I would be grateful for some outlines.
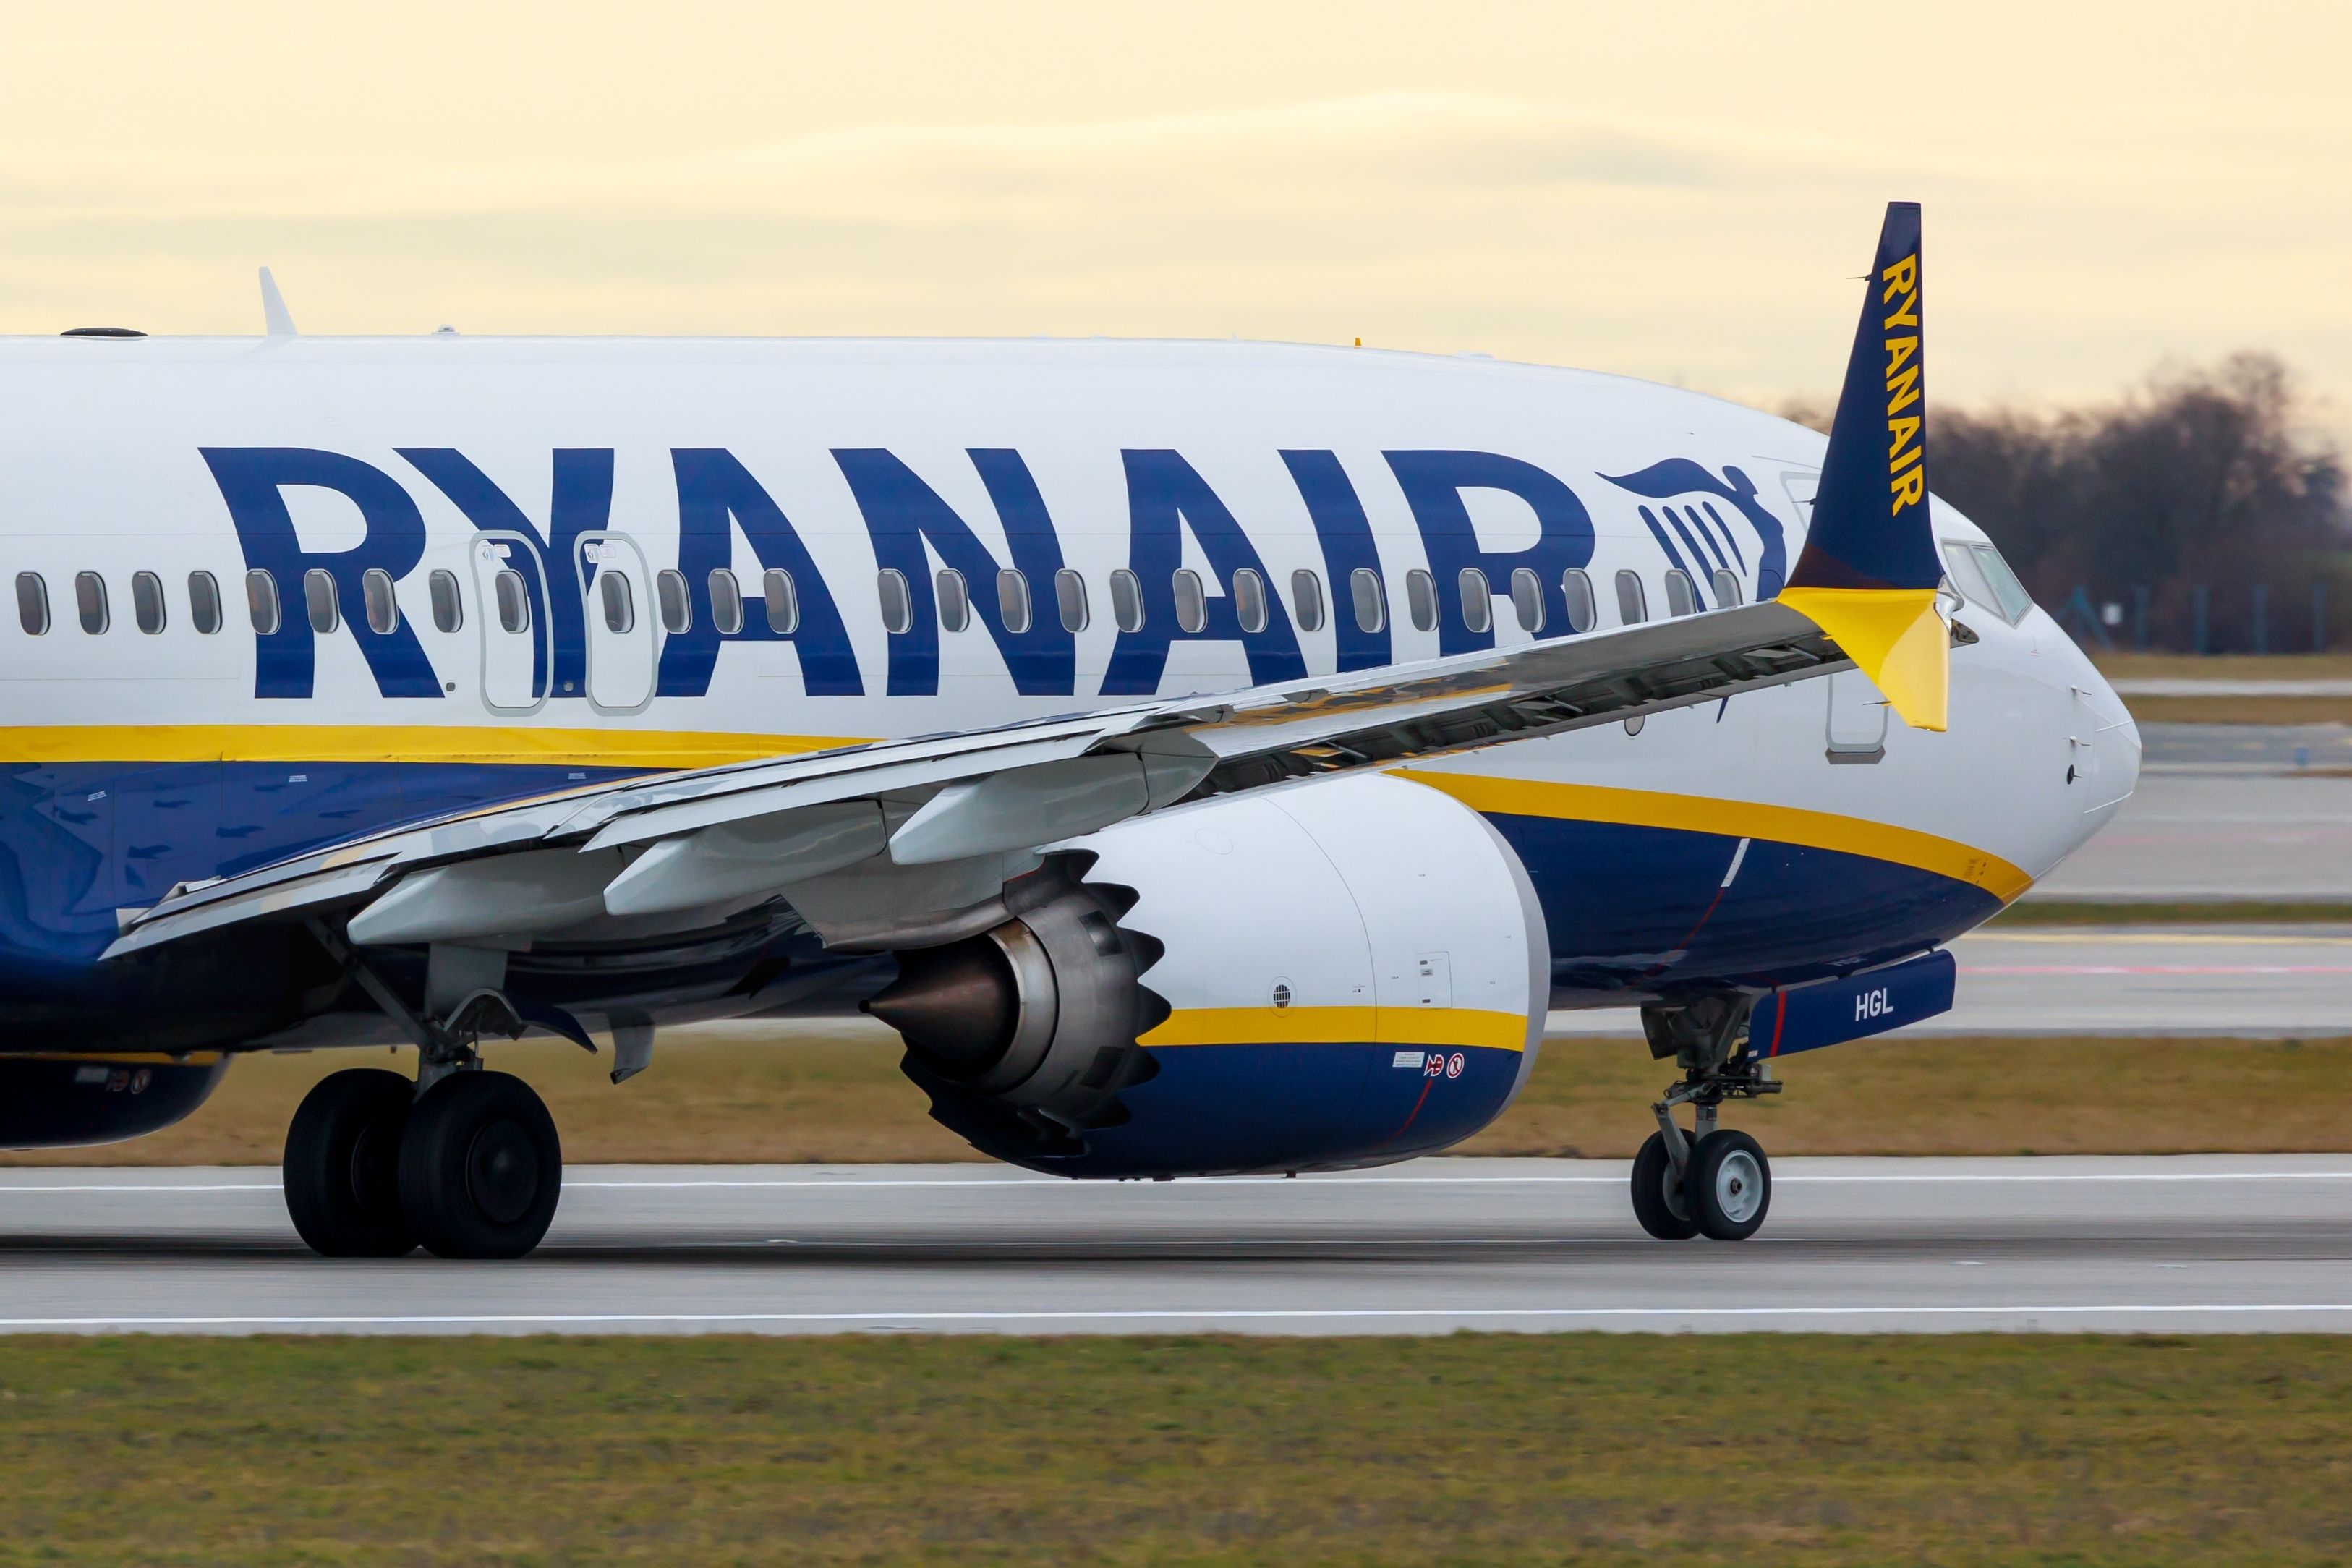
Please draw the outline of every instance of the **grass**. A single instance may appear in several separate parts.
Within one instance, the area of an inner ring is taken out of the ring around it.
[[[2202,657],[2173,654],[2093,653],[2094,663],[2110,679],[2168,679],[2248,680],[2352,679],[2352,654]],[[2352,699],[2315,697],[2234,698],[2135,696],[2126,700],[2134,718],[2141,722],[2286,725],[2352,722]]]
[[[2140,723],[2212,724],[2290,726],[2352,723],[2352,697],[2183,697],[2135,695],[2124,700],[2134,720]]]
[[[1331,1339],[9,1340],[0,1350],[0,1564],[577,1563],[1580,1564],[2325,1564],[2352,1554],[2352,1339],[2326,1338],[1470,1336]]]
[[[1791,1058],[1780,1065],[1789,1089],[1727,1117],[1758,1133],[1776,1155],[2352,1151],[2352,1041],[1890,1037]],[[606,1061],[553,1043],[493,1048],[491,1063],[525,1075],[550,1101],[571,1160],[585,1163],[976,1160],[970,1147],[929,1120],[924,1097],[899,1075],[891,1036],[760,1040],[731,1032],[726,1037],[663,1044],[650,1070],[616,1089],[602,1077]],[[1509,1112],[1456,1152],[1629,1157],[1652,1125],[1646,1107],[1674,1074],[1636,1041],[1574,1039],[1549,1043],[1528,1088]],[[215,1099],[185,1123],[147,1139],[100,1148],[0,1156],[11,1164],[276,1163],[293,1108],[317,1078],[347,1065],[407,1065],[379,1052],[323,1052],[239,1061]]]
[[[2091,657],[2098,668],[2111,679],[2352,679],[2352,653],[2253,656],[2250,655],[2201,656],[2177,654],[2092,651]]]
[[[2352,922],[2352,901],[2288,900],[2174,900],[2116,901],[2030,899],[2009,906],[1987,923],[1993,926],[2168,926],[2258,923],[2302,925]]]

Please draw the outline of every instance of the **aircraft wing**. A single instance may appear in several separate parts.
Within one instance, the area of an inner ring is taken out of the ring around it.
[[[341,917],[352,942],[514,942],[601,917],[659,916],[781,893],[835,874],[1000,860],[1184,801],[1613,722],[1852,667],[1846,653],[1809,616],[1770,601],[1653,623],[1367,671],[1013,724],[601,784],[368,835],[236,876],[183,887],[126,921],[109,959],[248,921]]]

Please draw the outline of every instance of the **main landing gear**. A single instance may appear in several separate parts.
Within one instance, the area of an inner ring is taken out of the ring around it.
[[[422,1247],[446,1258],[516,1258],[530,1253],[547,1233],[561,1196],[562,1152],[554,1123],[540,1097],[518,1077],[485,1070],[474,1044],[487,1033],[519,1037],[524,1026],[478,955],[433,952],[425,1014],[414,1012],[354,957],[337,933],[313,922],[315,935],[420,1047],[418,1079],[379,1069],[340,1070],[320,1082],[302,1101],[289,1128],[282,1166],[289,1214],[305,1243],[328,1257],[394,1258]],[[502,974],[504,954],[489,955]]]
[[[446,1258],[515,1258],[532,1251],[549,1229],[560,1197],[562,1157],[554,1124],[540,1097],[520,1079],[476,1068],[446,1073],[419,1095],[405,1077],[379,1069],[349,1069],[327,1077],[304,1100],[289,1131],[283,1171],[287,1205],[298,1231],[311,1248],[329,1257],[402,1257],[418,1247]]]
[[[1659,1127],[1641,1146],[1632,1170],[1632,1200],[1636,1218],[1648,1234],[1662,1240],[1685,1240],[1699,1235],[1724,1241],[1744,1240],[1759,1229],[1769,1207],[1771,1181],[1769,1161],[1754,1137],[1717,1124],[1725,1100],[1754,1098],[1781,1090],[1764,1059],[1745,1056],[1748,1004],[1745,998],[1711,997],[1672,1008],[1644,1007],[1643,1023],[1654,1058],[1675,1057],[1685,1075],[1652,1107]],[[1685,1133],[1673,1117],[1675,1108],[1686,1102],[1695,1109],[1695,1129]]]

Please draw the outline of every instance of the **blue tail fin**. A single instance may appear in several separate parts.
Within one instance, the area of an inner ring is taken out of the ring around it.
[[[1920,208],[1914,203],[1893,203],[1887,208],[1804,545],[1778,602],[1814,620],[1874,682],[1889,705],[1913,728],[1940,731],[1948,726],[1949,634],[1935,605],[1943,570],[1930,524],[1927,481]]]
[[[1848,589],[1933,589],[1944,575],[1928,522],[1920,206],[1915,203],[1890,203],[1887,209],[1842,391],[1803,550],[1790,576],[1790,586]]]

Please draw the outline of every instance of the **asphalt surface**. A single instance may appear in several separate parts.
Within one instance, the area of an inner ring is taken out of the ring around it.
[[[2226,925],[2200,928],[1998,928],[1964,937],[1951,945],[1959,967],[1955,1006],[1949,1013],[1904,1029],[1905,1035],[2119,1035],[2312,1038],[2352,1035],[2352,924],[2307,927]],[[1639,1026],[1629,1011],[1552,1013],[1547,1032],[1555,1037],[1638,1036]]]
[[[2352,768],[2344,776],[2149,771],[2110,824],[2029,892],[2030,900],[2154,901],[2195,900],[2315,900],[2344,903],[2352,916]]]
[[[604,1167],[572,1171],[550,1242],[521,1264],[320,1260],[300,1249],[271,1173],[248,1169],[9,1171],[0,1182],[0,1331],[382,1333],[697,1332],[1443,1332],[1455,1330],[2352,1331],[2352,1157],[2195,1157],[2153,1159],[1791,1160],[1777,1163],[1774,1206],[1762,1234],[1744,1244],[1653,1242],[1631,1220],[1622,1163],[1439,1159],[1349,1176],[1082,1184],[988,1167]]]

